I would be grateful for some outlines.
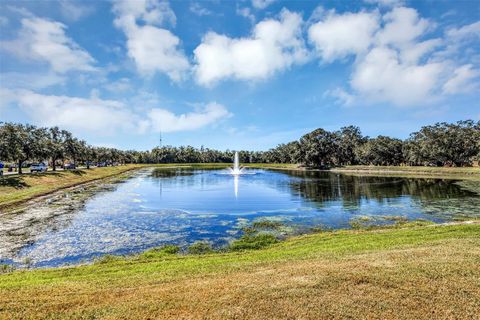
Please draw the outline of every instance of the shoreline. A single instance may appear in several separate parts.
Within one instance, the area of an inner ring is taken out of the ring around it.
[[[437,167],[415,166],[366,166],[362,165],[356,166],[336,167],[329,169],[321,169],[302,167],[295,164],[243,164],[247,168],[255,168],[262,169],[310,172],[328,172],[355,175],[382,176],[420,178],[427,178],[473,180],[480,180],[480,167]]]

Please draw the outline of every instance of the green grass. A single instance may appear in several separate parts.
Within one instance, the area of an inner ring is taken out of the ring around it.
[[[348,166],[331,169],[332,172],[337,172],[346,174],[363,175],[375,175],[401,177],[431,177],[451,179],[480,180],[480,167],[436,167],[414,166]]]
[[[69,319],[76,318],[154,318],[173,319],[183,317],[221,319],[235,318],[250,319],[281,318],[342,318],[348,314],[354,318],[418,318],[428,318],[435,309],[437,318],[449,318],[450,311],[459,318],[473,317],[475,308],[480,305],[480,267],[480,224],[459,224],[442,226],[412,226],[388,229],[337,231],[295,237],[260,250],[194,255],[177,255],[175,250],[155,250],[134,257],[105,259],[92,265],[46,270],[18,271],[0,275],[0,318],[16,319],[41,318]]]

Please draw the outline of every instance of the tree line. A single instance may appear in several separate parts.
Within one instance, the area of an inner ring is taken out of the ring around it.
[[[421,166],[469,166],[480,159],[480,121],[465,120],[452,123],[444,122],[422,127],[418,132],[411,133],[408,139],[404,140],[383,136],[372,138],[363,135],[358,127],[352,126],[344,127],[337,131],[331,132],[319,128],[301,137],[298,141],[282,144],[266,152],[268,162],[293,163],[300,163],[312,167],[325,167],[349,165],[391,165],[396,166],[400,165]]]
[[[283,144],[267,151],[239,151],[240,161],[246,163],[296,163],[311,167],[326,167],[361,164],[366,165],[402,165],[467,166],[480,159],[480,121],[465,120],[454,123],[439,123],[423,127],[417,132],[412,133],[408,139],[404,140],[383,136],[372,138],[363,135],[357,126],[348,126],[332,132],[320,128],[304,135],[298,140]],[[79,163],[88,166],[100,163],[107,165],[133,163],[223,163],[232,161],[234,152],[230,150],[222,151],[202,147],[198,148],[187,146],[176,147],[170,146],[156,147],[149,151],[121,150],[115,148],[95,147],[82,140],[75,137],[68,131],[57,127],[47,128],[33,126],[28,124],[2,123],[0,127],[0,160],[15,163],[21,173],[23,166],[28,163],[48,161],[54,170],[66,162]]]

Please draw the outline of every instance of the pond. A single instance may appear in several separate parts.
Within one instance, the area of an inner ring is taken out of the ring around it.
[[[258,220],[273,220],[284,223],[283,234],[305,232],[314,227],[325,229],[349,228],[359,222],[380,224],[406,220],[424,219],[439,222],[480,216],[480,195],[459,186],[457,181],[452,180],[354,176],[325,172],[246,170],[244,175],[232,176],[225,170],[199,170],[187,169],[143,169],[121,183],[104,185],[69,193],[63,193],[18,213],[0,216],[0,263],[36,267],[48,267],[87,262],[106,254],[121,255],[135,253],[166,244],[173,244],[185,247],[199,240],[205,240],[220,248],[242,235],[242,228]]]

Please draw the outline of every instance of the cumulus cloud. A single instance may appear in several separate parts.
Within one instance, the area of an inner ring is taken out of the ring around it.
[[[366,3],[380,5],[378,6],[385,7],[392,7],[399,6],[403,5],[405,1],[403,0],[364,0]]]
[[[427,20],[420,17],[415,9],[404,7],[395,8],[383,16],[383,19],[385,23],[384,27],[380,30],[376,36],[378,42],[382,45],[391,45],[400,48],[410,45],[415,40],[426,32],[431,27],[431,23]]]
[[[310,42],[314,45],[317,52],[324,61],[330,62],[336,59],[341,59],[351,54],[359,54],[366,51],[372,43],[374,34],[379,27],[379,15],[374,12],[349,13],[338,15],[334,11],[330,11],[322,20],[316,23],[312,24],[308,30],[308,35]]]
[[[278,19],[268,19],[258,23],[254,28],[250,37],[246,38],[232,38],[212,32],[207,33],[204,37],[201,44],[194,50],[196,64],[194,70],[197,82],[202,85],[209,86],[220,80],[231,78],[243,80],[258,80],[267,78],[276,72],[284,70],[295,64],[300,64],[306,62],[308,58],[308,53],[302,35],[301,29],[303,21],[301,15],[283,9]]]
[[[264,9],[276,1],[277,0],[252,0],[252,6],[257,9]]]
[[[16,88],[37,89],[42,89],[57,85],[62,85],[66,83],[68,77],[52,72],[38,72],[32,73],[8,72],[0,73],[0,78],[7,79],[9,81],[3,81],[1,85],[5,88]]]
[[[433,92],[437,87],[437,82],[444,69],[443,63],[429,63],[421,65],[402,64],[399,59],[398,54],[395,50],[384,47],[379,47],[371,50],[361,62],[356,67],[351,80],[351,85],[353,89],[369,99],[375,101],[386,101],[391,102],[397,105],[410,105],[420,103],[429,103]]]
[[[203,108],[195,112],[177,115],[165,109],[153,109],[147,114],[152,125],[152,128],[156,131],[168,132],[189,131],[198,129],[214,123],[220,120],[231,116],[227,109],[222,105],[215,103],[209,103]]]
[[[133,114],[120,102],[112,100],[103,100],[95,97],[89,98],[81,98],[66,96],[48,95],[40,94],[30,90],[6,90],[5,94],[10,93],[10,102],[17,104],[33,123],[43,126],[57,126],[71,130],[80,133],[83,131],[105,134],[112,134],[118,131],[135,131],[138,117]]]
[[[448,94],[452,94],[473,92],[475,90],[480,90],[479,82],[480,72],[478,69],[474,69],[473,64],[468,64],[459,67],[454,70],[453,75],[443,86],[443,91]]]
[[[113,10],[116,15],[115,26],[123,30],[127,38],[127,44],[128,56],[133,59],[139,72],[144,75],[150,76],[157,72],[163,73],[169,76],[173,81],[180,81],[185,75],[190,66],[188,60],[183,52],[179,47],[181,40],[170,31],[159,26],[168,23],[175,25],[176,21],[176,17],[167,2],[155,0],[124,0],[114,3]]]
[[[460,47],[459,43],[473,38],[476,30],[480,25],[473,24],[459,28],[452,28],[447,31],[445,38],[428,37],[435,28],[435,23],[421,17],[414,8],[396,7],[381,16],[378,11],[337,14],[333,11],[327,12],[320,10],[320,15],[315,16],[318,21],[310,25],[308,32],[310,42],[314,44],[318,57],[325,62],[343,59],[348,56],[355,57],[349,82],[350,88],[336,88],[325,93],[346,105],[354,104],[357,99],[373,102],[387,102],[400,106],[423,105],[432,103],[447,94],[472,91],[478,78],[478,72],[471,63],[463,65],[453,58],[446,48],[457,42],[456,49]]]
[[[37,17],[31,16],[21,20],[21,28],[17,39],[0,42],[0,47],[9,52],[19,57],[30,60],[34,60],[48,63],[55,72],[61,73],[65,73],[69,71],[95,71],[94,65],[95,61],[88,52],[83,49],[74,41],[64,33],[67,28],[64,24]]]
[[[125,102],[114,100],[101,99],[95,91],[90,98],[84,98],[56,95],[47,95],[38,93],[31,90],[19,89],[14,90],[3,88],[0,91],[0,109],[5,109],[9,105],[15,104],[23,111],[32,123],[42,126],[58,126],[70,130],[75,133],[81,134],[86,131],[100,135],[109,135],[120,132],[139,133],[150,131],[174,132],[195,130],[215,123],[232,115],[222,104],[210,103],[195,111],[178,115],[166,109],[155,107],[149,107],[146,111],[136,112],[127,106]]]
[[[470,38],[480,38],[480,21],[464,26],[463,26],[459,28],[451,28],[447,30],[446,35],[450,38],[457,41]]]
[[[80,4],[78,1],[75,2],[71,0],[61,0],[59,3],[62,16],[66,19],[70,21],[77,21],[81,19],[86,17],[94,12],[94,7]]]

